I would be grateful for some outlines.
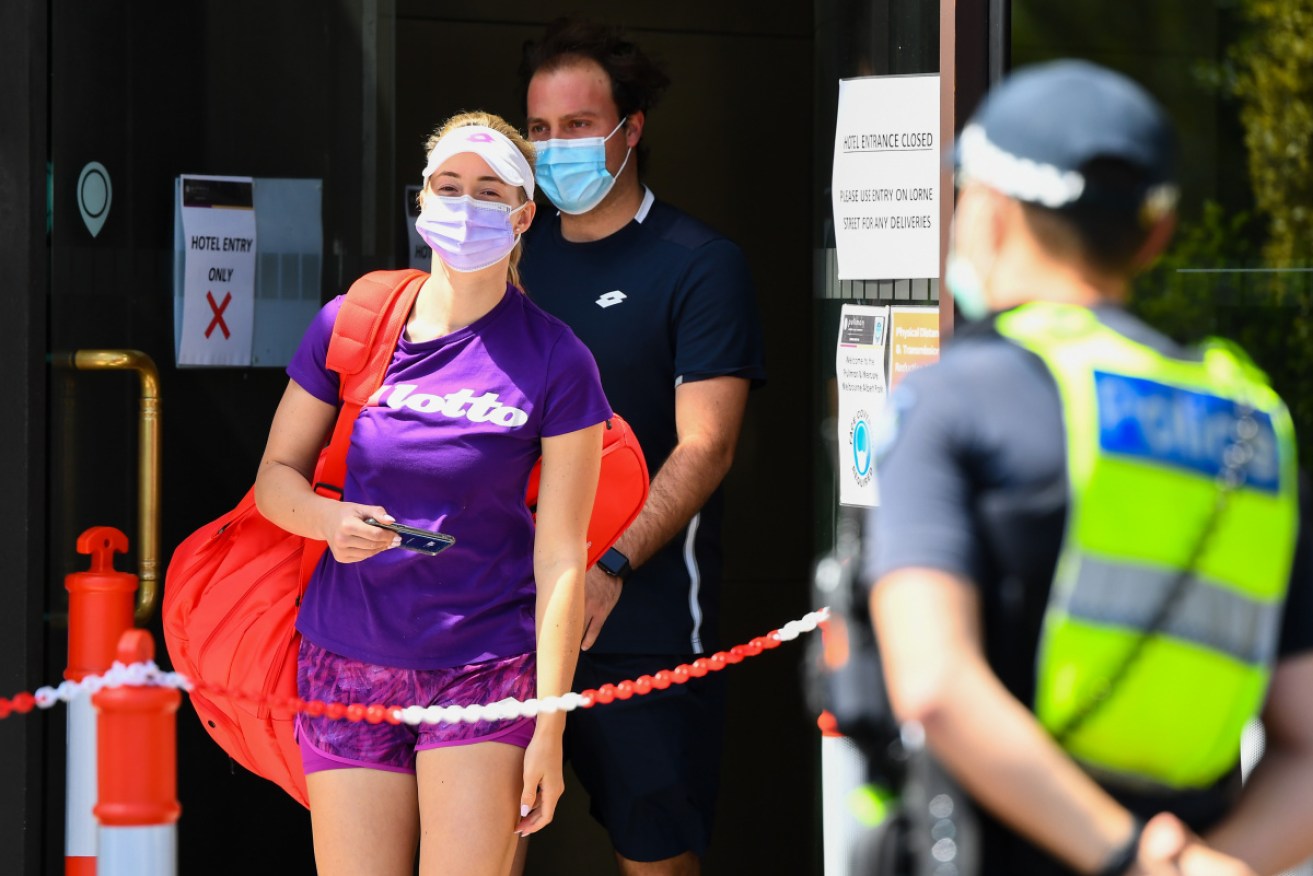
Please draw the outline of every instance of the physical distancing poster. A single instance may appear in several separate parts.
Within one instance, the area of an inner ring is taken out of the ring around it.
[[[886,402],[885,341],[889,316],[889,307],[845,304],[841,312],[836,357],[836,377],[838,393],[838,464],[841,504],[871,507],[878,504],[878,490],[873,449],[875,428]]]
[[[937,306],[893,306],[891,310],[891,325],[889,387],[891,393],[908,373],[938,360],[940,353],[939,311]]]

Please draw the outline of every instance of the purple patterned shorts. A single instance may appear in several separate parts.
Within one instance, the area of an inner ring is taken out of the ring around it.
[[[303,639],[298,660],[298,695],[304,700],[366,704],[440,706],[492,703],[509,697],[522,700],[534,697],[536,688],[535,653],[471,665],[435,670],[405,670],[362,662],[337,655]],[[417,751],[447,746],[496,741],[526,748],[535,728],[534,718],[492,722],[423,724],[417,725],[358,722],[311,717],[303,713],[297,719],[297,736],[306,773],[338,768],[362,767],[414,774]]]

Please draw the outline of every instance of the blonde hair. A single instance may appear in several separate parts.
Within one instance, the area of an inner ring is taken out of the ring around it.
[[[466,111],[453,116],[438,126],[425,142],[425,155],[430,154],[439,141],[456,128],[470,126],[482,126],[490,128],[506,136],[522,153],[532,170],[536,164],[536,150],[520,133],[517,129],[498,115],[484,111]],[[522,255],[523,242],[518,240],[511,254],[508,269],[508,280],[523,293],[522,281],[519,274],[518,265]],[[522,204],[528,201],[527,193],[521,186],[519,190]]]

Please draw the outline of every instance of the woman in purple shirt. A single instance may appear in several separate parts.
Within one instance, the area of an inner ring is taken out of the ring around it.
[[[569,690],[582,631],[586,529],[598,476],[602,422],[611,415],[591,355],[564,324],[540,310],[516,287],[519,237],[534,219],[532,149],[506,121],[475,112],[449,120],[430,140],[417,228],[436,254],[379,390],[361,412],[352,435],[342,502],[316,496],[308,480],[338,412],[338,379],[324,362],[340,298],[324,306],[287,370],[291,379],[273,421],[255,490],[260,512],[290,532],[327,541],[329,547],[308,586],[300,612],[299,694],[309,700],[430,706],[480,703],[564,694]],[[412,874],[417,849],[421,873],[506,874],[522,837],[548,824],[562,790],[562,713],[532,719],[472,724],[375,725],[302,716],[297,728],[309,789],[316,860],[319,874]],[[364,522],[368,517],[451,534],[456,544],[436,556],[399,549],[394,533]],[[529,471],[540,456],[543,462],[536,526],[523,500]]]

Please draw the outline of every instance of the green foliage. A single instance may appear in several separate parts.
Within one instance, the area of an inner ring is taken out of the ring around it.
[[[1131,292],[1131,308],[1148,322],[1167,334],[1183,342],[1196,341],[1209,334],[1229,334],[1219,322],[1218,306],[1221,301],[1238,296],[1233,284],[1234,276],[1223,271],[1251,265],[1256,261],[1255,222],[1252,216],[1243,212],[1230,214],[1216,201],[1205,201],[1200,220],[1182,223],[1168,252],[1148,271],[1138,277]]]
[[[1229,213],[1214,201],[1205,202],[1200,219],[1183,224],[1170,251],[1136,281],[1131,294],[1131,309],[1151,324],[1182,342],[1192,342],[1213,334],[1237,341],[1271,377],[1274,386],[1286,401],[1296,423],[1301,459],[1306,467],[1313,463],[1313,287],[1313,274],[1272,272],[1263,256],[1265,239],[1271,240],[1262,221],[1245,212]]]
[[[1123,71],[1143,84],[1168,107],[1180,131],[1182,147],[1182,221],[1169,252],[1133,286],[1131,307],[1147,321],[1184,342],[1213,334],[1236,340],[1264,367],[1294,415],[1305,468],[1313,467],[1313,274],[1306,270],[1313,265],[1313,0],[1148,0],[1127,6],[1128,14],[1109,16],[1105,0],[1013,0],[1013,61],[1019,64],[1066,56],[1085,57]]]
[[[1132,307],[1148,321],[1180,340],[1194,340],[1213,333],[1238,341],[1267,372],[1292,411],[1300,439],[1300,457],[1306,468],[1313,464],[1313,274],[1306,272],[1313,246],[1313,0],[1238,0],[1235,6],[1243,31],[1212,69],[1200,68],[1199,79],[1236,102],[1247,154],[1247,175],[1254,211],[1228,210],[1215,201],[1206,201],[1197,220],[1183,222],[1172,248],[1155,267],[1137,280],[1132,295]]]
[[[1248,33],[1234,45],[1229,55],[1235,70],[1233,94],[1241,100],[1240,115],[1249,156],[1249,175],[1257,208],[1269,218],[1269,238],[1263,253],[1270,265],[1281,267],[1306,265],[1313,240],[1313,37],[1313,0],[1243,0],[1240,11],[1249,24]]]

